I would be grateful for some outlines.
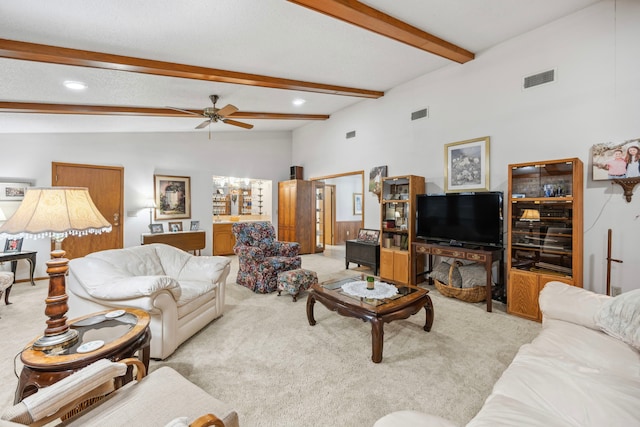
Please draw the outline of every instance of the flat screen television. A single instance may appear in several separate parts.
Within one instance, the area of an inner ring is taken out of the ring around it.
[[[435,195],[417,195],[417,237],[424,239],[429,242],[442,243],[459,246],[476,246],[503,247],[503,194],[499,192],[479,192],[477,193],[455,193]]]

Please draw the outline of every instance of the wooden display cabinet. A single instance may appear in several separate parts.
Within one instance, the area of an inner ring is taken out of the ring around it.
[[[583,287],[583,164],[577,157],[551,161],[516,164],[509,165],[508,231],[507,266],[508,275],[507,286],[507,311],[512,314],[533,320],[542,321],[542,316],[538,304],[538,294],[549,281],[560,281],[574,286]]]
[[[305,254],[314,253],[316,249],[315,230],[316,217],[315,214],[315,196],[313,182],[302,180],[291,180],[278,183],[278,241],[298,242],[300,246],[299,254]]]
[[[425,177],[411,175],[406,176],[388,177],[382,179],[381,221],[380,278],[399,284],[415,284],[416,279],[411,275],[411,246],[416,238],[416,210],[415,205],[416,195],[425,193]]]

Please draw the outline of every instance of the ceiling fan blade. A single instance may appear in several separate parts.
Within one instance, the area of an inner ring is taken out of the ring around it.
[[[182,112],[198,116],[204,117],[204,115],[192,112],[192,111],[182,109],[174,107],[169,106],[165,107],[173,110]]]
[[[197,129],[201,129],[207,126],[211,123],[211,120],[210,119],[206,120],[194,128]]]
[[[228,116],[238,111],[238,108],[230,104],[229,104],[224,107],[220,109],[216,112],[219,116],[224,117]]]
[[[250,124],[237,121],[229,119],[223,119],[222,121],[226,124],[228,124],[240,127],[247,129],[252,129],[254,126]]]

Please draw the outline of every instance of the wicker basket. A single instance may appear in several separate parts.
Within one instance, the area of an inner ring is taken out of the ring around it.
[[[447,285],[435,279],[433,279],[436,288],[443,296],[452,297],[467,302],[477,303],[486,300],[486,286],[478,286],[470,288],[459,288]],[[463,264],[457,261],[452,263],[449,272],[449,283],[452,283],[452,277],[453,269]]]

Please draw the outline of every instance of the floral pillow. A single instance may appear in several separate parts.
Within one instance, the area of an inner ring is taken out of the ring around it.
[[[604,303],[595,315],[595,323],[607,334],[621,340],[640,351],[640,289],[631,291],[626,292],[608,300]]]

